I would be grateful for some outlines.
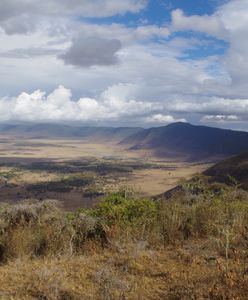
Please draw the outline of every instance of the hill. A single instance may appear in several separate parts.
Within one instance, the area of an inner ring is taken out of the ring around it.
[[[59,124],[15,124],[17,125],[2,124],[0,127],[0,134],[9,136],[30,138],[45,139],[53,138],[72,139],[82,139],[103,141],[109,141],[118,142],[125,138],[142,130],[141,128],[135,127],[121,127],[117,128],[107,127],[80,126],[75,126]]]
[[[234,186],[237,182],[239,188],[248,191],[248,152],[223,160],[209,168],[201,174],[195,176],[189,180],[184,183],[180,184],[173,188],[167,191],[160,195],[153,197],[154,200],[161,199],[170,200],[176,197],[185,197],[186,190],[194,195],[197,195],[202,192],[207,187],[215,193],[219,193],[221,189]]]
[[[145,129],[134,134],[124,139],[120,144],[125,145],[132,150],[146,149],[151,150],[155,153],[154,154],[161,157],[166,156],[166,157],[181,158],[192,161],[214,159],[218,159],[237,154],[248,150],[248,132],[228,130],[203,126],[195,126],[188,123],[174,123],[167,126],[155,128]]]
[[[238,182],[241,186],[242,188],[247,189],[248,189],[248,152],[247,152],[236,156],[235,156],[220,162],[215,165],[204,172],[205,175],[210,176],[213,181],[221,182],[226,183],[230,183],[233,181],[232,178]]]
[[[133,150],[149,150],[155,155],[159,157],[193,161],[199,161],[218,160],[247,151],[248,151],[248,132],[228,130],[203,126],[195,126],[188,123],[180,123],[180,122],[161,127],[145,129],[137,127],[121,127],[117,128],[109,127],[100,127],[76,125],[58,124],[0,124],[0,135],[20,138],[41,139],[80,139],[89,142],[109,142],[118,143],[124,147]]]

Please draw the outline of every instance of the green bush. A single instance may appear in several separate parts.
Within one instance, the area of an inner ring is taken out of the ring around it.
[[[218,189],[215,195],[212,188],[207,185],[202,188],[197,187],[197,194],[191,185],[184,197],[167,200],[157,200],[141,199],[136,195],[125,190],[109,195],[94,208],[90,209],[81,209],[76,212],[66,213],[53,201],[46,201],[42,202],[36,201],[23,202],[14,205],[0,204],[0,261],[26,256],[32,257],[36,256],[55,255],[66,253],[75,254],[83,252],[91,244],[104,246],[109,243],[110,239],[117,241],[126,238],[134,240],[145,240],[151,245],[157,246],[172,244],[189,239],[199,239],[223,240],[223,233],[227,232],[246,243],[248,223],[248,193],[233,187]],[[191,194],[195,196],[191,202]]]
[[[123,194],[119,193],[115,193],[105,198],[96,208],[93,213],[94,216],[99,218],[106,224],[110,226],[112,225],[129,226],[134,226],[150,224],[155,221],[156,213],[156,203],[150,200],[146,199],[140,199],[126,198]]]

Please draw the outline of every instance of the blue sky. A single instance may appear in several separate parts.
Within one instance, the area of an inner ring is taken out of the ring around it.
[[[220,5],[221,1],[191,0],[175,0],[171,1],[159,0],[152,0],[154,1],[149,1],[147,6],[137,14],[129,13],[122,15],[111,17],[107,20],[104,18],[101,20],[104,22],[110,22],[125,23],[128,25],[138,24],[140,20],[146,21],[152,24],[162,25],[167,23],[168,25],[171,20],[171,11],[175,9],[182,9],[186,13],[190,15],[195,14],[199,15],[210,14],[214,13],[215,9]]]
[[[248,73],[248,0],[146,0],[125,0],[118,2],[114,0],[87,0],[79,1],[71,0],[68,6],[68,0],[53,0],[41,2],[37,0],[10,0],[3,5],[0,14],[0,122],[22,121],[43,122],[77,122],[85,124],[120,126],[118,125],[161,126],[172,122],[183,121],[212,126],[248,130],[248,93],[246,80]]]
[[[115,23],[124,24],[129,27],[133,27],[134,28],[140,25],[146,25],[169,26],[172,20],[170,12],[176,9],[181,9],[188,15],[212,15],[215,11],[224,1],[219,0],[186,0],[188,1],[178,0],[169,1],[163,0],[153,0],[148,2],[147,6],[138,13],[129,13],[113,16],[106,18],[81,18],[82,22],[87,21],[94,24],[111,24]],[[182,58],[196,59],[212,55],[219,55],[224,54],[229,45],[226,41],[197,32],[192,31],[188,32],[181,31],[183,32],[174,32],[164,40],[169,41],[177,37],[187,38],[188,39],[193,38],[205,41],[204,45],[200,45],[199,47],[192,49],[186,49],[185,54]]]

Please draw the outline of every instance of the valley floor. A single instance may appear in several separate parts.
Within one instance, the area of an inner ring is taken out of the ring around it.
[[[126,187],[134,190],[146,197],[154,196],[162,193],[176,186],[180,180],[189,178],[196,173],[200,173],[209,167],[211,164],[193,164],[167,159],[159,160],[150,153],[142,151],[129,151],[124,149],[117,145],[109,143],[93,143],[77,140],[43,140],[45,139],[34,140],[9,138],[3,137],[0,146],[0,184],[1,190],[0,197],[0,201],[13,202],[28,199],[53,199],[60,200],[64,205],[66,209],[74,209],[78,207],[88,207],[93,205],[99,201],[103,195],[116,191],[121,187]],[[77,177],[90,177],[92,180],[82,187],[73,185],[66,190],[57,187],[58,183],[72,176]]]

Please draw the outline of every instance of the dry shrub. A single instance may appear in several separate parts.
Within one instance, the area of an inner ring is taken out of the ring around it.
[[[70,250],[71,254],[76,253],[77,253],[83,250],[86,243],[86,241],[94,241],[94,243],[98,242],[103,246],[107,244],[107,236],[105,231],[101,223],[97,219],[87,215],[84,213],[80,213],[73,216],[72,217],[69,224],[68,223],[68,228],[70,232],[71,237],[70,240]]]
[[[2,248],[2,260],[5,260],[13,258],[20,258],[26,256],[30,257],[58,253],[63,251],[64,249],[63,245],[67,239],[67,235],[62,232],[63,226],[63,216],[62,212],[58,207],[57,202],[49,201],[40,202],[34,201],[28,201],[20,204],[5,206],[0,212],[0,218],[3,224],[0,236],[1,236]],[[68,244],[67,249],[69,246],[69,241]]]
[[[29,274],[25,274],[25,267],[22,271],[23,281],[20,288],[20,295],[24,293],[24,287],[28,286],[27,295],[36,299],[78,299],[77,289],[80,290],[79,299],[83,299],[86,289],[89,300],[92,294],[95,299],[246,299],[248,282],[247,276],[248,262],[248,213],[247,194],[242,193],[242,198],[237,191],[224,190],[213,196],[207,189],[197,187],[197,193],[186,194],[186,198],[157,202],[149,200],[139,201],[134,198],[128,200],[125,194],[114,194],[96,208],[91,210],[82,210],[68,215],[51,202],[29,202],[12,206],[6,205],[0,207],[0,255],[1,261],[19,258],[23,261],[25,257],[30,266],[40,256],[39,268],[28,269]],[[51,260],[55,263],[42,266],[43,261]],[[14,278],[18,282],[20,276],[19,272]],[[65,262],[62,266],[58,257]]]
[[[147,255],[146,247],[147,249],[147,243],[143,241],[128,241],[123,242],[117,241],[112,244],[112,246],[113,254],[111,258],[108,263],[122,273],[136,273],[137,269],[139,269],[137,262],[144,253],[144,251]]]
[[[131,291],[130,285],[126,280],[120,279],[120,278],[117,272],[112,268],[108,266],[104,266],[102,269],[97,272],[95,276],[95,280],[98,286],[98,293],[99,299],[104,300],[125,299],[125,295]]]
[[[190,234],[190,229],[187,222],[188,218],[187,216],[188,212],[188,208],[185,209],[183,206],[178,203],[166,203],[162,201],[159,205],[158,214],[157,224],[162,240],[163,244],[166,245],[170,243],[175,243],[175,241],[182,240]]]
[[[28,293],[35,297],[37,299],[55,300],[66,299],[70,299],[69,297],[65,298],[66,294],[68,297],[69,295],[67,295],[65,285],[66,285],[66,278],[64,272],[61,268],[58,267],[48,268],[46,266],[37,270],[34,270],[33,277],[33,283],[31,287],[29,287]]]
[[[73,218],[68,218],[67,214],[60,209],[57,202],[49,201],[40,202],[36,201],[30,201],[19,204],[2,206],[0,210],[0,257],[1,261],[6,261],[9,259],[21,258],[26,256],[29,257],[68,254],[76,254],[84,252],[84,245],[89,241],[96,243],[100,242],[102,246],[107,242],[106,234],[101,225],[97,220],[84,214],[75,214]]]
[[[35,250],[39,242],[39,241],[36,240],[36,235],[33,230],[33,228],[27,227],[19,227],[21,228],[17,228],[10,233],[6,239],[5,250],[8,259],[9,258],[22,258],[26,256],[27,256],[31,257]]]

